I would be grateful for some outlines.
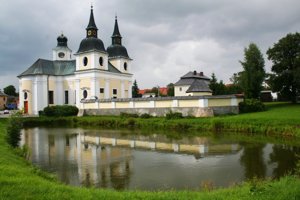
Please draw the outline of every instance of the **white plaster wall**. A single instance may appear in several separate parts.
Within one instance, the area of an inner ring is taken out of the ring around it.
[[[187,94],[186,92],[190,86],[188,85],[183,85],[181,86],[175,86],[174,88],[174,92],[175,94],[173,95],[178,96],[189,96],[188,92]],[[181,87],[181,92],[180,90]]]

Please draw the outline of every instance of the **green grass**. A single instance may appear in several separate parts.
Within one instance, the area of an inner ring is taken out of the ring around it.
[[[211,191],[157,191],[153,192],[141,191],[126,191],[120,192],[107,189],[83,188],[68,186],[58,182],[52,175],[44,172],[34,167],[20,156],[20,150],[10,148],[4,139],[6,132],[7,120],[0,118],[0,199],[203,199],[236,200],[240,199],[285,200],[295,200],[300,199],[300,181],[297,177],[288,176],[284,177],[277,181],[258,181],[251,183],[245,183],[239,186],[225,189],[219,189]],[[162,118],[143,119],[136,119],[134,126],[139,127],[146,127],[147,119],[154,127],[161,127],[172,128],[173,124],[184,123],[180,126],[185,126],[185,123],[192,122],[188,129],[197,129],[199,124],[206,125],[218,120],[226,127],[226,123],[235,123],[237,127],[237,123],[247,124],[253,126],[259,124],[277,125],[282,124],[282,126],[298,126],[299,122],[300,110],[299,105],[275,104],[270,104],[267,112],[213,118],[199,119],[191,119],[173,120],[167,121]],[[27,124],[49,123],[49,120],[60,123],[64,120],[66,123],[75,124],[97,125],[102,126],[98,121],[110,122],[109,126],[126,126],[126,120],[121,120],[115,117],[85,117],[77,119],[70,118],[57,120],[57,118],[47,119],[30,119]]]
[[[60,125],[60,124],[76,126],[89,126],[111,128],[132,128],[143,129],[166,130],[175,130],[179,132],[183,132],[191,131],[200,133],[203,132],[219,132],[244,133],[248,135],[260,135],[286,137],[291,137],[300,138],[300,104],[278,103],[267,104],[267,111],[254,113],[235,115],[213,117],[211,118],[194,118],[174,119],[168,120],[162,117],[145,119],[139,118],[125,118],[113,116],[95,116],[56,118],[31,118],[25,119],[25,125],[29,126],[52,125]]]

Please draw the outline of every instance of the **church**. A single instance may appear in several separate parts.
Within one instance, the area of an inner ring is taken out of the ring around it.
[[[102,41],[98,36],[98,29],[95,22],[93,11],[93,7],[91,7],[89,22],[86,31],[86,37],[81,42],[78,50],[74,55],[76,59],[72,59],[72,50],[67,47],[68,38],[62,34],[57,39],[57,45],[53,50],[53,60],[39,59],[30,67],[18,76],[19,80],[20,102],[19,108],[24,110],[24,113],[36,115],[47,106],[56,105],[75,105],[80,108],[80,102],[85,99],[104,99],[127,98],[131,98],[132,94],[131,88],[132,84],[131,64],[132,60],[129,56],[126,49],[122,44],[122,37],[119,30],[117,18],[116,16],[112,38],[112,44],[106,49]]]

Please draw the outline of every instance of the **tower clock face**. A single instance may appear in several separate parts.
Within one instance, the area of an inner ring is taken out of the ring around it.
[[[94,30],[93,29],[92,33],[95,37],[96,34],[96,31]]]
[[[65,54],[63,52],[59,52],[58,54],[59,58],[64,58]]]
[[[88,32],[88,36],[91,36],[92,32],[90,29]]]

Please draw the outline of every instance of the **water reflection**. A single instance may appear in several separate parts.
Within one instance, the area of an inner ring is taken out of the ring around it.
[[[59,179],[68,184],[80,186],[122,189],[145,189],[149,190],[158,189],[199,189],[202,182],[209,181],[216,186],[226,186],[255,177],[261,178],[274,176],[279,177],[295,166],[296,159],[295,152],[299,152],[300,148],[281,145],[262,144],[238,142],[231,142],[222,138],[195,137],[191,138],[185,137],[178,139],[173,139],[159,134],[145,135],[133,134],[129,131],[96,130],[43,128],[23,129],[22,142],[31,148],[31,159],[33,163],[48,171],[56,173]]]
[[[246,179],[259,178],[265,178],[266,176],[266,164],[263,157],[263,150],[265,146],[265,144],[258,144],[244,143],[242,144],[243,148],[243,153],[241,156],[240,160],[245,169],[245,173],[244,174]]]

